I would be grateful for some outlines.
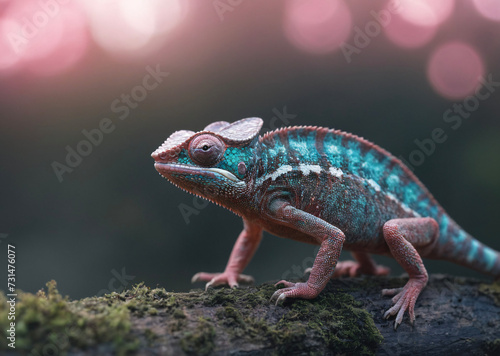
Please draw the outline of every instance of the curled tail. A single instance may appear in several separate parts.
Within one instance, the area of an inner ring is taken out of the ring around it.
[[[444,259],[464,266],[478,271],[485,274],[492,275],[496,280],[500,280],[500,252],[496,251],[480,242],[462,229],[458,224],[445,214],[442,214],[438,221],[440,228],[440,236],[436,247],[434,256],[440,259]]]

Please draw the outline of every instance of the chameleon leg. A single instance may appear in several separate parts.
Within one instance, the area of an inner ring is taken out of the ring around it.
[[[317,217],[301,210],[292,207],[288,202],[277,201],[270,205],[271,216],[275,221],[289,227],[296,229],[309,235],[321,245],[312,268],[311,273],[306,283],[293,283],[286,281],[280,281],[275,285],[283,284],[287,287],[276,291],[271,298],[272,301],[276,300],[276,304],[283,301],[287,298],[298,298],[311,299],[316,297],[324,288],[330,279],[338,260],[345,237],[342,231],[336,227]]]
[[[357,261],[339,261],[333,273],[332,278],[336,278],[344,276],[354,277],[362,274],[367,275],[387,275],[390,273],[390,269],[384,266],[378,265],[374,262],[372,258],[367,253],[356,251],[352,251],[351,253],[356,260]],[[304,273],[309,273],[311,270],[311,268],[307,268]]]
[[[439,228],[437,222],[431,218],[407,218],[405,219],[393,219],[386,222],[383,227],[383,234],[389,248],[393,256],[409,275],[409,280],[403,288],[393,289],[386,289],[382,291],[382,295],[395,295],[392,300],[394,305],[383,315],[387,318],[397,314],[394,327],[397,328],[402,321],[405,311],[408,310],[411,323],[415,321],[414,307],[419,294],[426,285],[428,280],[428,275],[421,258],[415,247],[424,247],[429,246],[437,239],[439,232]]]
[[[244,225],[244,229],[240,234],[234,246],[224,272],[222,273],[208,273],[202,272],[195,274],[192,278],[192,282],[205,281],[209,281],[206,285],[206,289],[216,285],[227,284],[231,287],[238,287],[238,282],[245,283],[251,283],[255,280],[251,276],[240,274],[248,264],[253,256],[262,238],[262,228],[243,219]]]

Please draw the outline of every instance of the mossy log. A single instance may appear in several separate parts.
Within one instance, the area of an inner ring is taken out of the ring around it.
[[[318,355],[357,354],[398,355],[453,355],[457,354],[480,355],[498,355],[500,351],[500,284],[487,284],[480,281],[434,274],[416,303],[416,325],[410,325],[406,316],[401,326],[395,331],[391,320],[384,319],[383,314],[391,305],[390,298],[381,296],[381,289],[403,286],[407,279],[391,277],[374,277],[344,278],[331,281],[319,297],[313,300],[291,300],[278,307],[268,301],[276,288],[267,283],[257,287],[217,288],[206,291],[197,289],[187,293],[173,293],[161,288],[152,289],[140,284],[127,291],[73,301],[59,295],[54,282],[48,282],[48,293],[40,292],[36,295],[26,293],[21,295],[17,304],[16,351],[25,351],[32,355],[96,355],[132,354],[149,355]],[[2,299],[0,309],[1,328],[5,334],[6,302]],[[8,354],[16,355],[4,343],[6,335],[2,335],[1,348]]]

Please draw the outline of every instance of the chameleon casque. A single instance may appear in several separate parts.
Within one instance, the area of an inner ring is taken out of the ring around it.
[[[286,286],[276,291],[270,299],[280,303],[287,298],[313,299],[323,290],[330,278],[345,275],[354,276],[359,274],[386,275],[390,269],[375,264],[368,254],[389,255],[396,259],[409,275],[409,280],[403,288],[382,290],[383,295],[393,296],[393,306],[383,315],[387,318],[396,315],[395,328],[400,324],[407,310],[412,324],[415,320],[414,307],[418,296],[427,283],[428,276],[421,257],[448,260],[500,278],[500,253],[480,243],[453,221],[421,182],[402,162],[380,147],[358,136],[337,130],[307,126],[287,127],[258,136],[263,122],[260,118],[247,118],[231,123],[221,121],[212,123],[200,132],[182,130],[174,133],[152,154],[156,170],[176,186],[227,208],[243,218],[244,227],[235,244],[224,273],[197,273],[192,281],[208,281],[207,287],[224,284],[235,287],[241,282],[252,282],[252,277],[242,274],[261,241],[263,229],[278,236],[321,246],[306,283],[279,282]],[[337,262],[342,249],[350,250],[357,261]]]

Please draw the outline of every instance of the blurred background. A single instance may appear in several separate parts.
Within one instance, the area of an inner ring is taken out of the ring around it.
[[[160,178],[149,155],[174,131],[184,129],[197,131],[215,120],[231,121],[250,116],[263,117],[267,129],[291,125],[320,125],[352,132],[375,142],[406,161],[456,221],[477,238],[500,251],[497,221],[500,207],[500,2],[495,0],[431,0],[369,1],[325,0],[253,1],[231,0],[198,1],[178,0],[0,0],[0,205],[0,254],[5,262],[8,243],[16,245],[17,287],[33,293],[55,278],[61,292],[75,298],[110,292],[141,281],[175,291],[189,291],[191,276],[200,271],[221,272],[242,226],[241,219],[224,209],[194,198]],[[246,271],[260,281],[300,277],[304,268],[311,266],[316,247],[267,235]],[[444,262],[427,261],[429,272],[483,277],[478,273]],[[398,275],[404,271],[391,259],[378,258]],[[6,289],[7,270],[0,273],[0,289]]]

